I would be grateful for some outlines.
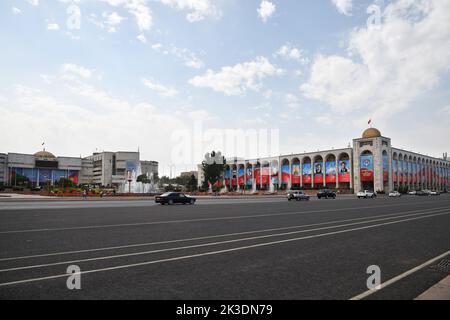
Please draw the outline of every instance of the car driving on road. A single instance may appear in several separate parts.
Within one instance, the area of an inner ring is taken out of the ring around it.
[[[180,204],[187,204],[194,205],[196,202],[196,198],[177,192],[168,192],[166,193],[155,197],[155,203],[158,203],[162,205],[169,204],[167,205]]]
[[[293,191],[295,192],[289,192],[287,195],[287,199],[290,201],[294,200],[299,201],[304,201],[302,200],[309,201],[311,197],[302,192],[298,191]]]
[[[366,190],[362,191],[361,191],[357,193],[357,197],[360,199],[363,198],[367,198],[365,199],[371,198],[373,199],[377,197],[376,193],[372,191]]]
[[[321,191],[317,193],[318,200],[323,198],[327,199],[331,198],[332,199],[336,199],[336,193],[334,191],[328,190],[321,190]]]

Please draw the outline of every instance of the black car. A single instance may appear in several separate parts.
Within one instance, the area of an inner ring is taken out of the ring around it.
[[[162,205],[169,204],[167,205],[180,204],[187,204],[194,205],[196,201],[196,198],[188,196],[182,193],[176,192],[169,192],[155,197],[155,203],[158,203]]]
[[[330,199],[335,199],[337,195],[336,194],[336,193],[330,190],[321,190],[317,195],[318,199],[322,199],[323,198],[327,199],[332,198]]]

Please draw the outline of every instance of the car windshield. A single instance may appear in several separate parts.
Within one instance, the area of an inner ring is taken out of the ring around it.
[[[160,196],[165,197],[172,195],[172,193],[170,192],[166,193],[165,193]]]

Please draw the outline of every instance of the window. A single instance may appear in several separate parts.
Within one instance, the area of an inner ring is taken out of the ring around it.
[[[371,141],[362,141],[364,142],[360,142],[360,148],[364,147],[365,146],[373,146],[373,142]]]

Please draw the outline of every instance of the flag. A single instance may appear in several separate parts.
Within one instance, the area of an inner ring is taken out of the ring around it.
[[[372,122],[372,119],[369,119],[368,124],[369,126]]]
[[[43,142],[42,145],[43,147],[45,144],[45,142]]]

